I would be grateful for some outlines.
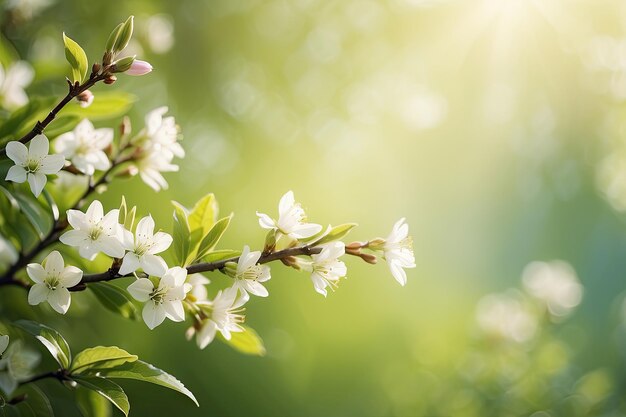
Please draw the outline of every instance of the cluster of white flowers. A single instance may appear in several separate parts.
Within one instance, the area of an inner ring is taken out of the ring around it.
[[[167,189],[168,183],[161,174],[163,172],[174,172],[178,171],[179,167],[172,163],[174,157],[183,158],[185,154],[184,150],[178,142],[180,138],[180,132],[173,116],[164,117],[168,110],[168,107],[159,107],[146,115],[145,120],[145,127],[131,142],[141,150],[135,164],[143,181],[149,186],[156,191],[163,189]]]
[[[93,175],[96,170],[106,170],[112,165],[104,150],[111,145],[113,138],[113,129],[108,128],[96,129],[89,120],[83,119],[72,132],[65,133],[56,138],[55,143],[55,150],[65,156],[78,170],[87,175]]]
[[[28,97],[24,90],[32,81],[34,77],[34,71],[30,65],[24,61],[18,61],[5,69],[0,64],[0,105],[9,110],[13,110],[22,106],[28,103]]]

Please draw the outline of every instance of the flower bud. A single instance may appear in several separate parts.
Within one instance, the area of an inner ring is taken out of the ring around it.
[[[101,65],[99,63],[95,62],[92,66],[92,73],[96,74],[99,73],[100,69],[101,69]]]
[[[123,136],[131,134],[132,129],[131,124],[130,118],[128,116],[124,116],[121,123],[119,127],[121,137],[122,136]]]
[[[113,58],[113,53],[109,51],[105,51],[102,58],[102,65],[105,67],[107,67],[111,62]]]
[[[376,238],[372,240],[371,240],[367,243],[365,247],[367,247],[373,250],[382,250],[386,242],[385,239],[380,238]]]
[[[365,244],[361,242],[355,241],[356,242],[352,242],[346,245],[345,246],[346,249],[354,250],[361,249]]]
[[[115,176],[119,178],[129,178],[133,177],[137,175],[139,171],[137,167],[133,165],[129,165],[126,169],[123,170],[118,172]]]
[[[85,90],[76,97],[77,100],[82,108],[85,108],[89,106],[93,102],[94,98],[94,97],[93,93],[89,90]]]
[[[377,258],[375,255],[365,253],[361,253],[359,256],[366,262],[370,264],[376,264],[378,259]]]
[[[135,59],[135,56],[129,56],[120,59],[113,64],[111,68],[111,72],[116,73],[125,72],[130,69]]]
[[[108,85],[113,84],[117,79],[117,77],[113,75],[111,75],[104,79],[104,83]]]
[[[128,75],[135,76],[141,76],[147,74],[152,71],[153,68],[151,64],[145,61],[139,60],[134,60],[132,64],[129,69],[124,72]]]

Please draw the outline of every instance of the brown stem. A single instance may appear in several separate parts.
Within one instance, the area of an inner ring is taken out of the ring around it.
[[[62,109],[66,105],[74,98],[97,83],[110,75],[106,70],[99,74],[92,72],[89,79],[82,84],[77,82],[73,84],[68,81],[69,86],[69,90],[66,96],[54,107],[43,121],[37,121],[33,129],[20,138],[18,141],[24,144],[28,143],[32,139],[39,134],[42,134],[45,128],[55,119],[57,115]],[[0,148],[0,155],[6,154],[6,145]]]
[[[294,256],[303,255],[310,256],[321,252],[321,248],[317,247],[303,246],[286,249],[268,254],[260,257],[258,263],[262,264]],[[119,267],[113,267],[102,273],[84,275],[80,283],[68,290],[73,291],[80,291],[86,289],[86,284],[96,282],[108,281],[120,278],[132,276],[134,274],[122,275],[118,275]],[[239,256],[227,259],[213,262],[198,263],[186,267],[188,274],[214,271],[223,269],[228,262],[238,262]]]

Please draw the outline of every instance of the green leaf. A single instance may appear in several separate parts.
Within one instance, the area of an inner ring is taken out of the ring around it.
[[[122,317],[135,320],[138,316],[138,311],[133,302],[129,294],[125,290],[107,282],[96,282],[89,284],[88,288],[93,292],[97,299],[101,302],[104,307],[113,312],[121,315]]]
[[[86,76],[88,67],[88,60],[84,51],[79,44],[74,41],[63,33],[63,39],[65,47],[65,56],[72,69],[72,78],[74,82],[82,82]]]
[[[173,200],[174,209],[173,218],[174,216],[173,238],[173,243],[176,262],[183,266],[187,265],[185,264],[190,252],[190,243],[191,234],[186,212],[183,206]]]
[[[115,383],[102,377],[92,376],[78,376],[73,379],[80,385],[96,392],[108,400],[127,416],[130,409],[130,405],[127,396],[121,387]]]
[[[111,346],[107,347],[103,346],[97,346],[95,347],[85,349],[76,355],[72,363],[70,370],[71,373],[82,373],[89,369],[96,368],[112,368],[128,362],[132,362],[137,361],[138,357],[122,349],[115,346]]]
[[[239,352],[250,355],[265,356],[266,350],[262,340],[255,330],[247,326],[241,326],[246,330],[243,332],[232,332],[230,341],[226,339],[218,332],[220,340],[227,344]]]
[[[76,115],[63,115],[54,119],[48,126],[45,131],[46,136],[50,138],[54,138],[62,134],[70,131],[74,129],[81,120],[80,116]]]
[[[13,323],[16,326],[36,337],[48,350],[63,369],[67,369],[71,362],[71,352],[69,346],[64,338],[55,330],[43,324],[27,320],[19,320]]]
[[[44,238],[53,225],[52,215],[46,211],[35,197],[31,195],[26,195],[19,193],[13,193],[13,195],[18,202],[20,210],[25,216],[37,232],[41,240]]]
[[[125,49],[129,42],[132,36],[133,32],[133,26],[134,16],[131,15],[123,24],[117,37],[116,38],[112,49],[113,49],[114,53],[117,53]]]
[[[80,387],[78,387],[76,391],[76,401],[79,409],[84,417],[111,417],[111,404],[103,397],[93,390]]]
[[[359,225],[355,223],[347,223],[340,225],[334,227],[327,233],[313,243],[315,246],[330,242],[339,240],[346,236],[354,227]]]
[[[133,379],[159,385],[179,392],[190,398],[198,407],[199,405],[193,393],[186,388],[178,379],[162,370],[148,363],[139,360],[124,364],[115,368],[109,369],[94,369],[89,371],[107,378]]]
[[[44,118],[54,104],[56,99],[52,97],[41,98],[31,97],[28,103],[11,113],[7,120],[0,124],[0,143],[3,144],[11,140],[16,140],[33,127],[38,120]]]
[[[189,225],[192,232],[198,229],[202,229],[202,237],[206,236],[206,235],[217,220],[218,210],[218,205],[213,192],[205,196],[197,202],[191,211],[188,217]]]
[[[230,215],[217,221],[209,231],[200,243],[198,249],[196,259],[201,259],[213,249],[217,244],[225,232],[229,225],[231,220],[232,220],[233,214]]]
[[[228,249],[223,250],[219,250],[211,251],[204,256],[203,259],[206,262],[213,262],[238,257],[241,255],[241,251]]]
[[[22,417],[53,417],[54,413],[52,407],[48,398],[44,392],[40,388],[33,384],[29,384],[19,388],[16,392],[13,393],[13,397],[25,394],[27,396],[25,401],[19,403],[14,407],[20,412]]]
[[[69,103],[61,110],[60,115],[67,116],[78,116],[80,119],[87,118],[92,121],[97,121],[110,119],[119,117],[127,113],[137,99],[136,95],[121,91],[107,91],[95,94],[94,99],[91,105],[84,108],[80,106],[78,102],[73,102]]]

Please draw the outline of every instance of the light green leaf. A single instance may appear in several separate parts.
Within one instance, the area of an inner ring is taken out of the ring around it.
[[[96,392],[108,400],[127,416],[130,409],[130,405],[127,396],[121,387],[115,383],[105,378],[94,376],[78,376],[73,379],[80,385]]]
[[[103,346],[97,346],[95,347],[85,349],[76,355],[72,363],[70,370],[71,373],[82,373],[89,369],[96,368],[112,368],[128,362],[132,362],[137,361],[138,357],[122,349],[115,346],[111,346],[107,347]]]
[[[220,340],[242,353],[250,355],[265,356],[266,350],[262,340],[255,330],[247,326],[241,326],[246,330],[243,332],[232,332],[230,341],[224,338],[221,333],[218,333]]]
[[[197,202],[191,211],[188,217],[189,225],[192,232],[198,229],[202,229],[202,238],[206,235],[217,220],[218,210],[218,205],[215,197],[213,193],[209,193]]]
[[[219,250],[211,251],[204,256],[203,260],[206,262],[214,262],[237,257],[241,256],[241,251],[235,250],[226,249],[224,250]]]
[[[330,242],[339,240],[346,236],[354,227],[359,225],[355,223],[347,223],[340,225],[334,227],[327,233],[313,243],[315,246]]]
[[[174,207],[174,211],[173,215],[174,219],[173,236],[173,243],[175,258],[176,262],[180,264],[180,266],[185,266],[190,252],[191,236],[186,210],[179,203],[172,201]]]
[[[81,119],[78,115],[63,115],[54,119],[48,126],[45,131],[46,135],[50,138],[54,138],[62,134],[70,131],[74,129]]]
[[[44,209],[37,199],[31,195],[25,195],[18,192],[12,194],[18,202],[21,211],[32,225],[39,235],[40,239],[44,238],[53,225],[52,215]]]
[[[77,405],[84,417],[111,417],[111,404],[103,397],[93,390],[80,387],[78,387],[76,391],[76,397]]]
[[[82,119],[87,118],[92,121],[105,120],[118,117],[127,113],[137,99],[136,95],[121,91],[112,91],[108,92],[97,92],[91,105],[87,107],[83,108],[76,102],[69,103],[61,110],[60,115],[67,116],[77,116]]]
[[[63,369],[67,369],[71,361],[71,352],[69,346],[64,338],[55,330],[43,324],[28,320],[19,320],[13,323],[14,325],[31,334],[44,345]]]
[[[117,313],[126,318],[131,319],[136,319],[138,316],[138,311],[133,302],[129,294],[125,290],[107,282],[96,282],[89,284],[88,288],[93,292],[97,299],[101,302],[104,307],[113,312]]]
[[[65,56],[72,69],[72,78],[75,83],[77,81],[82,83],[86,76],[88,67],[88,59],[81,46],[63,33],[63,39],[65,47]]]
[[[232,220],[233,214],[228,216],[217,221],[202,240],[199,245],[197,253],[196,259],[201,259],[213,249],[217,244],[225,232],[229,225],[231,220]]]
[[[124,23],[117,37],[116,38],[112,49],[116,54],[126,48],[132,36],[133,32],[133,26],[134,16],[131,15]]]
[[[115,368],[107,369],[90,370],[90,372],[95,373],[107,378],[133,379],[159,385],[179,392],[190,398],[198,407],[199,405],[193,393],[186,388],[178,379],[162,370],[148,363],[138,360],[137,361],[124,364]]]

